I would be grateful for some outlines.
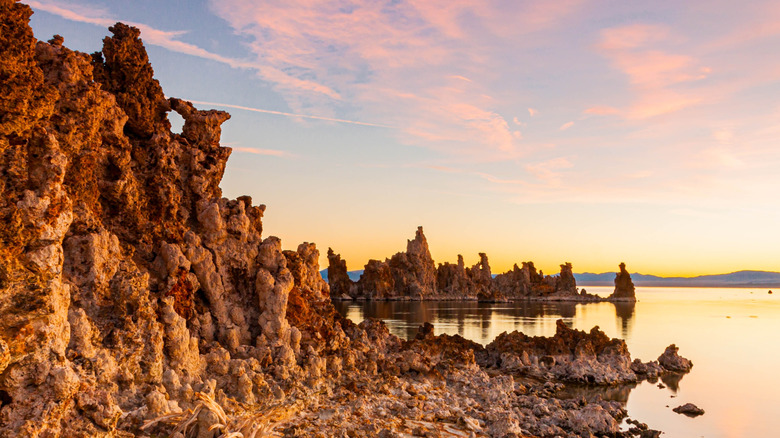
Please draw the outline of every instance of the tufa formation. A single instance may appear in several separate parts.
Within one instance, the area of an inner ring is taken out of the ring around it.
[[[354,284],[345,279],[347,265],[329,250],[331,290],[318,273],[316,245],[306,242],[286,251],[277,237],[263,235],[262,220],[265,208],[246,197],[223,199],[219,186],[231,149],[220,146],[220,125],[230,117],[226,112],[199,110],[187,101],[165,97],[153,74],[138,30],[117,22],[99,54],[88,55],[67,49],[58,35],[48,42],[36,41],[28,24],[32,9],[13,0],[0,1],[0,298],[0,437],[107,437],[348,436],[360,437],[450,434],[456,436],[630,436],[619,428],[626,411],[617,401],[563,399],[554,394],[566,380],[596,384],[631,381],[667,366],[683,370],[687,365],[670,346],[661,364],[632,362],[625,345],[598,332],[575,332],[559,323],[559,334],[545,341],[511,333],[485,347],[456,336],[434,336],[431,325],[422,327],[417,338],[406,342],[391,334],[381,321],[367,320],[358,325],[337,315],[328,295],[426,298],[439,290],[452,291],[464,284],[476,296],[496,296],[486,256],[474,267],[452,266],[435,268],[421,229],[403,252],[384,262],[371,262],[364,280]],[[575,287],[565,276],[550,281],[529,264],[515,273],[524,283],[513,283],[517,291]],[[181,134],[171,133],[167,113],[174,110],[186,120]],[[526,382],[515,381],[515,373],[534,377]]]
[[[617,273],[614,281],[615,285],[614,291],[609,298],[616,301],[636,301],[635,288],[629,273],[626,269],[625,263],[620,263],[619,267],[620,271]]]
[[[463,300],[502,301],[526,299],[533,300],[591,302],[624,300],[623,296],[613,295],[606,299],[578,290],[570,262],[562,265],[559,275],[546,276],[534,266],[533,262],[522,262],[522,269],[515,264],[512,270],[493,276],[486,253],[479,253],[480,261],[470,268],[466,267],[460,254],[456,265],[446,262],[433,269],[434,264],[422,227],[417,228],[415,239],[407,242],[407,252],[398,253],[385,261],[371,260],[365,265],[363,273],[358,281],[353,281],[349,278],[346,263],[341,256],[328,249],[328,279],[332,299],[385,300]]]

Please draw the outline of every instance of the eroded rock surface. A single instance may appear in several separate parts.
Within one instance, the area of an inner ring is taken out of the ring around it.
[[[556,334],[552,337],[531,337],[519,332],[503,333],[486,347],[486,354],[483,360],[486,366],[492,366],[534,377],[587,384],[610,385],[637,381],[637,375],[631,368],[631,358],[624,340],[610,339],[596,326],[588,333],[567,327],[562,320],[558,320]]]
[[[487,301],[532,300],[586,302],[619,301],[624,299],[604,298],[577,289],[571,263],[562,264],[559,275],[546,276],[534,266],[533,262],[522,262],[522,269],[515,264],[512,270],[493,277],[487,255],[480,252],[478,263],[471,267],[466,267],[462,255],[458,255],[457,264],[446,262],[433,269],[433,262],[423,229],[419,227],[413,240],[408,241],[406,252],[401,252],[384,261],[370,260],[364,267],[363,273],[358,281],[353,281],[348,278],[346,261],[329,249],[328,258],[329,262],[328,277],[331,287],[331,296],[335,299],[386,300],[474,300]]]
[[[233,200],[223,198],[219,186],[231,149],[219,145],[222,124],[230,117],[226,112],[199,110],[187,101],[165,98],[149,64],[138,30],[122,24],[113,25],[101,52],[91,56],[69,50],[57,36],[47,43],[35,40],[28,25],[31,9],[12,0],[0,0],[0,89],[0,420],[0,437],[70,437],[167,436],[188,418],[185,436],[207,437],[241,431],[247,436],[261,423],[287,436],[392,436],[446,430],[473,436],[621,436],[618,425],[625,412],[618,402],[561,400],[551,397],[559,382],[518,383],[495,362],[489,370],[479,359],[499,354],[459,337],[433,336],[433,327],[425,326],[415,340],[402,341],[373,319],[357,325],[335,313],[328,294],[356,296],[367,290],[355,291],[338,256],[329,251],[333,276],[329,287],[318,275],[318,249],[309,242],[285,252],[279,238],[263,235],[262,219],[266,208],[246,196]],[[421,228],[405,252],[372,266],[368,279],[380,296],[425,297],[438,289],[437,273]],[[568,357],[592,362],[621,346],[599,338],[566,349]],[[476,296],[487,287],[490,272],[486,255],[475,268],[457,267],[453,276],[473,283]],[[177,111],[185,120],[182,134],[171,134],[166,112]],[[505,342],[500,354],[523,358],[522,343]],[[232,419],[255,419],[232,431]],[[563,333],[567,343],[583,335]]]
[[[673,412],[691,417],[696,417],[704,414],[705,411],[692,403],[687,403],[673,409]]]
[[[626,269],[625,263],[620,263],[619,267],[620,271],[616,275],[614,282],[615,286],[614,292],[610,295],[610,299],[621,301],[636,301],[635,288],[629,273]]]
[[[264,206],[253,206],[251,198],[222,199],[219,184],[231,149],[219,146],[220,124],[230,117],[222,111],[198,111],[190,103],[165,97],[154,76],[137,29],[121,24],[112,26],[101,53],[92,56],[68,50],[59,36],[47,43],[35,40],[27,24],[31,11],[19,2],[0,1],[2,25],[3,112],[0,136],[0,218],[0,314],[2,409],[0,413],[0,434],[6,436],[97,436],[119,430],[137,430],[146,419],[187,408],[194,401],[193,392],[214,389],[245,402],[264,397],[263,380],[305,374],[310,361],[304,357],[300,346],[307,328],[292,325],[286,315],[290,293],[317,303],[328,296],[327,286],[318,275],[317,250],[311,243],[285,255],[278,238],[261,236]],[[172,134],[166,113],[174,109],[186,120],[182,135]]]

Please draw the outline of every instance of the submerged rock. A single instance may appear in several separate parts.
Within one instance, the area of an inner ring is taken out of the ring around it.
[[[569,328],[562,320],[558,320],[556,334],[552,337],[530,337],[520,332],[502,333],[478,355],[480,365],[532,377],[593,385],[612,385],[635,382],[644,378],[655,377],[673,371],[683,371],[676,368],[667,367],[655,362],[642,363],[638,358],[632,362],[625,341],[618,339],[610,339],[598,327],[594,327],[589,333]],[[688,360],[677,356],[682,361]]]
[[[662,355],[658,357],[658,362],[665,370],[673,371],[688,372],[693,366],[692,361],[678,355],[679,348],[674,344],[672,344],[667,347]]]
[[[687,403],[677,407],[673,409],[674,413],[683,414],[690,417],[696,417],[704,414],[705,411],[692,403]]]
[[[556,334],[552,337],[531,337],[519,332],[503,333],[485,347],[487,353],[482,361],[484,365],[497,367],[501,369],[540,378],[551,378],[562,381],[601,385],[611,385],[638,381],[636,374],[631,368],[630,355],[624,340],[610,339],[595,326],[589,333],[567,327],[563,320],[558,320]]]

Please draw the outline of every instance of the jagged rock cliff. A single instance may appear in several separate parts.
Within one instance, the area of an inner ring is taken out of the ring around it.
[[[261,236],[264,206],[253,206],[251,198],[222,199],[219,184],[231,150],[219,145],[220,125],[230,117],[226,112],[196,110],[189,102],[166,98],[152,71],[137,29],[119,23],[111,27],[101,52],[91,56],[66,49],[60,36],[47,43],[36,41],[27,23],[31,9],[13,1],[1,0],[2,30],[0,154],[0,335],[0,433],[4,436],[91,436],[122,428],[136,429],[143,420],[170,412],[191,399],[193,392],[218,389],[245,402],[264,396],[265,371],[272,378],[304,373],[308,363],[301,354],[303,332],[312,327],[292,326],[286,316],[289,294],[296,289],[312,303],[327,299],[328,287],[318,275],[318,253],[313,244],[302,244],[297,251],[283,252],[279,238]],[[166,112],[174,110],[186,120],[181,135],[171,133]]]
[[[619,421],[626,413],[617,402],[597,401],[585,405],[552,397],[551,382],[520,384],[499,368],[488,373],[475,359],[483,347],[457,337],[435,336],[427,326],[417,340],[401,341],[379,321],[369,320],[357,325],[337,314],[329,299],[330,290],[318,274],[318,250],[309,242],[284,252],[279,238],[262,236],[264,207],[246,196],[233,200],[222,198],[219,186],[231,149],[220,146],[220,125],[230,117],[222,111],[203,111],[180,99],[166,99],[148,61],[138,30],[119,23],[111,27],[101,52],[91,56],[67,49],[61,36],[46,42],[36,41],[28,25],[31,9],[11,0],[0,0],[0,295],[0,437],[101,437],[164,436],[193,437],[258,436],[275,430],[287,436],[387,436],[447,432],[479,436],[587,436],[592,433],[620,436]],[[385,295],[425,296],[436,289],[436,272],[421,228],[405,252],[372,266],[371,283]],[[329,251],[332,291],[356,295],[341,258]],[[477,285],[491,276],[485,257],[474,269],[458,268]],[[171,133],[167,113],[174,110],[186,120],[181,134]],[[680,368],[687,365],[674,349],[664,354],[663,363]]]
[[[610,299],[622,301],[636,301],[635,288],[632,280],[626,268],[625,263],[620,263],[619,267],[620,271],[616,275],[614,282],[615,286],[614,292],[610,295]]]

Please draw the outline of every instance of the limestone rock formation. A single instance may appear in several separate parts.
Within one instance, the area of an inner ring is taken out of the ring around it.
[[[422,227],[418,227],[414,240],[407,240],[407,251],[397,253],[385,261],[371,260],[365,265],[363,273],[358,282],[351,281],[347,275],[346,262],[330,249],[328,254],[329,266],[328,272],[329,280],[334,282],[331,288],[331,295],[338,299],[345,297],[361,299],[406,299],[421,300],[437,296],[437,286],[436,269]]]
[[[430,253],[427,241],[423,233],[423,227],[418,227],[414,240],[407,240],[407,251],[398,253],[391,257],[388,263],[394,282],[395,296],[409,297],[413,299],[420,299],[436,293],[436,272],[435,265]]]
[[[632,363],[625,341],[621,339],[610,339],[598,327],[594,327],[589,333],[567,327],[563,320],[557,320],[556,335],[550,338],[540,337],[530,337],[520,332],[502,333],[482,351],[478,353],[478,360],[481,365],[500,369],[536,378],[549,379],[586,384],[607,385],[635,382],[644,378],[657,377],[665,373],[681,371],[688,372],[690,368],[683,370],[675,365],[688,359],[679,357],[672,365],[669,361],[649,362],[643,363],[637,359]]]
[[[480,261],[470,269],[466,269],[466,274],[472,281],[477,298],[483,300],[489,300],[494,298],[497,294],[493,281],[487,255],[484,253],[479,253]]]
[[[522,262],[522,269],[515,264],[512,270],[496,276],[494,280],[494,286],[499,294],[510,299],[529,299],[585,301],[602,301],[599,297],[578,292],[571,263],[567,263],[560,265],[561,270],[558,276],[545,276],[541,271],[537,272],[533,262]]]
[[[328,270],[328,281],[331,296],[335,298],[341,298],[345,296],[351,296],[352,281],[349,279],[347,268],[346,261],[341,259],[340,255],[333,252],[332,248],[329,248],[327,255],[329,263]]]
[[[35,40],[28,25],[31,8],[11,0],[0,0],[0,261],[0,437],[256,436],[261,426],[289,436],[370,436],[437,433],[443,428],[457,435],[500,436],[566,436],[617,435],[625,411],[618,402],[561,400],[552,397],[557,381],[521,384],[499,367],[489,373],[478,360],[486,350],[459,337],[435,336],[432,327],[425,326],[417,340],[402,341],[377,320],[356,324],[336,313],[328,294],[356,294],[341,258],[329,250],[331,283],[327,286],[318,274],[318,251],[312,242],[284,252],[280,238],[263,235],[264,205],[255,205],[247,195],[233,200],[223,198],[219,186],[231,149],[220,146],[221,124],[230,117],[226,112],[199,110],[186,100],[166,99],[154,76],[137,29],[117,23],[99,53],[91,56],[69,50],[57,35],[47,43]],[[366,282],[383,296],[425,297],[436,293],[436,271],[421,228],[404,253],[371,265]],[[590,364],[594,352],[620,351],[620,346],[601,339],[585,342],[580,334],[563,334],[561,352]],[[475,285],[487,285],[490,274],[486,256],[467,275]],[[182,135],[171,133],[166,112],[173,110],[185,119]],[[522,351],[488,347],[491,357],[523,357]],[[597,357],[593,380],[616,373]],[[524,346],[522,341],[497,345]],[[667,353],[664,363],[677,363]]]
[[[487,355],[485,361],[505,369],[536,377],[544,377],[548,373],[558,380],[592,384],[607,385],[637,381],[637,376],[631,369],[631,358],[624,340],[610,339],[595,326],[589,333],[568,328],[562,320],[558,320],[556,334],[553,338],[529,337],[519,332],[501,334],[490,344],[486,347]]]
[[[407,279],[414,277],[408,274],[406,266],[400,268],[400,272],[397,264],[395,271],[390,263],[376,260],[370,260],[365,266],[364,271],[354,288],[355,292],[354,297],[362,299],[381,299],[412,298],[408,295],[409,289],[399,290],[396,287],[396,278]]]
[[[686,372],[690,371],[694,364],[689,360],[678,355],[679,348],[674,344],[672,344],[667,347],[662,355],[658,359],[658,363],[665,369],[673,371]]]
[[[620,271],[616,275],[614,282],[615,286],[614,292],[610,295],[609,299],[624,301],[636,301],[635,288],[629,273],[626,269],[624,262],[619,264]]]
[[[690,417],[696,417],[704,414],[705,411],[692,403],[687,403],[680,406],[673,408],[673,412],[680,414],[683,414]]]
[[[121,24],[110,27],[114,35],[105,39],[102,52],[91,56],[66,49],[60,36],[46,42],[36,42],[27,23],[31,12],[27,6],[8,0],[0,1],[2,63],[0,146],[0,345],[0,436],[100,436],[118,430],[137,430],[145,420],[186,408],[194,399],[194,392],[220,392],[246,402],[267,396],[262,381],[304,373],[308,363],[301,358],[301,338],[320,348],[323,342],[308,334],[313,325],[295,327],[286,316],[291,290],[316,304],[329,290],[319,276],[314,244],[303,244],[294,252],[283,253],[278,238],[261,236],[264,206],[253,206],[251,198],[222,199],[219,184],[231,149],[219,146],[220,124],[230,117],[226,112],[197,110],[188,102],[166,98],[155,79],[137,29]],[[182,135],[172,134],[166,113],[174,109],[186,120]],[[328,343],[339,346],[337,334]]]
[[[502,301],[503,299],[493,279],[487,255],[483,253],[479,253],[480,261],[470,268],[466,268],[462,256],[458,254],[458,261],[456,265],[445,263],[438,266],[436,274],[438,288],[437,293],[437,299],[474,299],[482,301]]]
[[[466,267],[462,256],[458,255],[457,264],[444,263],[435,268],[422,227],[418,227],[414,240],[407,241],[407,251],[398,253],[385,261],[371,260],[366,264],[360,279],[356,282],[349,280],[345,261],[330,249],[328,255],[329,265],[328,276],[331,287],[331,296],[336,299],[397,300],[462,300],[505,301],[511,299],[567,300],[585,302],[604,301],[599,297],[578,291],[570,262],[562,264],[560,275],[545,276],[541,271],[537,272],[533,262],[522,262],[522,269],[516,265],[508,272],[493,277],[486,253],[479,253],[479,262],[470,268]]]
[[[467,274],[464,260],[462,255],[458,255],[457,264],[452,264],[448,262],[439,265],[437,269],[437,290],[442,294],[449,296],[456,296],[460,295],[467,296],[475,296],[474,286],[473,282]]]

